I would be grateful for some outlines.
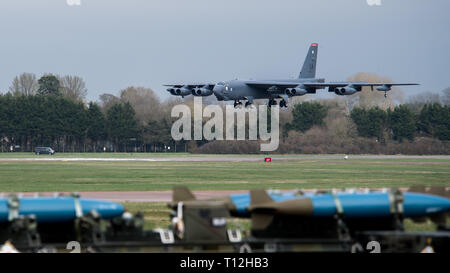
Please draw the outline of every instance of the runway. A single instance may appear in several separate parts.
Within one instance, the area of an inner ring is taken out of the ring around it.
[[[47,161],[68,162],[91,161],[118,162],[128,161],[141,162],[240,162],[255,162],[260,161],[264,159],[264,157],[200,157],[165,157],[143,158],[62,158],[54,157],[56,158],[44,157],[35,157],[31,158],[0,158],[0,162],[31,161]]]
[[[145,162],[263,162],[265,157],[271,157],[273,161],[296,160],[319,160],[323,159],[334,160],[343,160],[345,155],[337,154],[335,155],[254,155],[228,155],[216,156],[210,155],[172,156],[172,155],[156,157],[56,157],[46,156],[14,157],[10,157],[0,158],[0,162],[14,162],[21,161],[25,162],[44,161],[68,162],[91,161],[116,162],[126,161]],[[348,155],[348,159],[371,159],[375,160],[392,159],[437,159],[450,160],[450,155],[426,155],[428,156],[410,155]]]

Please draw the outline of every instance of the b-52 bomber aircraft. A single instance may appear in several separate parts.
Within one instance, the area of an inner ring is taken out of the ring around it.
[[[307,94],[315,94],[317,89],[323,89],[328,88],[328,92],[333,92],[337,95],[351,95],[361,91],[363,86],[370,86],[372,90],[375,85],[377,91],[385,92],[385,98],[387,91],[391,90],[391,86],[414,85],[419,85],[415,83],[380,83],[358,82],[327,82],[322,78],[316,78],[316,66],[318,50],[318,44],[313,42],[310,46],[302,68],[297,79],[263,80],[234,80],[216,83],[171,84],[163,85],[169,87],[167,90],[173,95],[184,97],[191,94],[195,96],[209,96],[214,94],[219,101],[227,101],[234,100],[234,107],[242,105],[242,101],[246,101],[245,108],[253,103],[254,99],[269,99],[269,106],[276,105],[277,103],[276,99],[281,99],[279,103],[280,107],[287,107],[287,102],[289,97],[300,96]]]

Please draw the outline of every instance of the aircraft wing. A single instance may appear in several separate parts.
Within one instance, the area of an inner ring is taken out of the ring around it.
[[[382,85],[391,86],[397,86],[416,85],[420,85],[416,83],[380,83],[358,82],[327,82],[329,83],[321,82],[294,82],[272,81],[248,81],[244,82],[249,86],[264,88],[277,87],[283,88],[288,88],[295,87],[299,85],[303,85],[306,87],[314,87],[318,88],[333,87],[342,87],[350,85],[357,86],[384,86]]]
[[[216,84],[212,83],[178,83],[174,84],[166,84],[162,86],[174,87],[178,87],[179,88],[185,86],[189,88],[200,87],[212,87]]]
[[[338,87],[352,86],[358,88],[365,86],[369,86],[372,88],[375,86],[385,86],[388,90],[393,86],[395,86],[420,85],[416,83],[380,83],[358,82],[313,82],[293,82],[285,81],[287,82],[281,81],[247,81],[246,84],[253,87],[264,89],[274,88],[282,90],[286,88],[294,88],[301,85],[308,89],[323,89],[327,87],[331,90],[333,90]]]
[[[300,83],[291,82],[275,81],[249,81],[245,82],[246,85],[254,87],[267,89],[272,87],[285,88],[289,88],[298,86]]]
[[[309,82],[311,83],[305,82],[307,83],[302,83],[304,86],[309,87],[325,88],[326,87],[342,87],[349,86],[349,85],[358,87],[369,86],[371,87],[376,86],[389,86],[387,87],[397,86],[420,85],[416,83],[378,83],[358,82],[337,82],[321,83],[317,83]]]

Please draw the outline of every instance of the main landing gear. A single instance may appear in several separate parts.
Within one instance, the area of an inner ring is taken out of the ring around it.
[[[279,105],[281,109],[282,108],[284,107],[287,108],[287,103],[284,99],[282,100],[281,100]],[[274,105],[277,105],[277,101],[274,99],[270,99],[268,105],[270,107]]]
[[[234,104],[234,108],[237,108],[242,106],[242,102],[238,100],[235,100]],[[253,104],[252,102],[248,101],[245,103],[245,107],[247,108],[252,106]]]
[[[274,105],[277,105],[277,101],[273,99],[270,99],[268,103],[268,106],[271,107]]]

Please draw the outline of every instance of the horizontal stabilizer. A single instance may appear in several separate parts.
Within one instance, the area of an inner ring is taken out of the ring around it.
[[[251,223],[251,225],[253,230],[262,230],[266,228],[272,223],[274,216],[270,214],[264,214],[256,213],[252,213],[251,218],[252,225]]]
[[[252,206],[256,206],[273,202],[275,201],[267,194],[265,190],[251,190],[250,193],[251,202],[250,205]]]
[[[196,198],[193,194],[187,187],[183,186],[178,186],[173,188],[173,192],[172,201],[175,202],[191,201],[195,201],[196,199]]]
[[[252,215],[256,212],[260,213],[273,214],[291,215],[308,216],[312,215],[313,210],[313,206],[311,198],[304,198],[294,199],[276,202],[263,190],[250,190],[251,199],[251,203],[248,209],[252,214]]]
[[[275,203],[273,199],[269,196],[265,190],[256,189],[258,190],[250,190],[250,205],[249,209],[256,206],[265,205],[270,205],[271,203]],[[273,220],[273,214],[261,213],[256,212],[252,212],[251,217],[252,225],[252,229],[257,230],[261,230],[267,228]]]

